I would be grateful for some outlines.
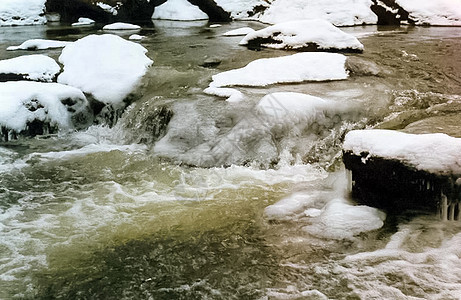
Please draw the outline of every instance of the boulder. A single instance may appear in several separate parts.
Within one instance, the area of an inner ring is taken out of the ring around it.
[[[404,9],[394,0],[373,0],[373,5],[372,3],[371,9],[378,17],[377,25],[400,25],[402,21],[411,24],[416,23],[409,17],[409,13]]]

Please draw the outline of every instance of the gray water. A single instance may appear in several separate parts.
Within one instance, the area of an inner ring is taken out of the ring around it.
[[[459,104],[461,92],[461,28],[427,27],[352,27],[343,29],[359,37],[365,48],[364,54],[349,54],[352,73],[348,80],[334,82],[276,85],[264,88],[240,88],[248,98],[242,103],[231,103],[202,93],[214,74],[243,66],[257,58],[282,56],[288,53],[274,50],[251,51],[238,45],[239,37],[221,37],[225,31],[249,25],[257,29],[263,24],[239,22],[210,29],[206,23],[158,22],[140,32],[147,37],[141,42],[154,62],[141,87],[143,97],[131,105],[113,129],[100,124],[83,131],[20,140],[0,144],[0,299],[461,299],[461,225],[455,222],[441,223],[436,216],[416,211],[387,216],[382,228],[353,235],[346,233],[354,218],[369,218],[369,213],[342,219],[346,211],[333,211],[342,223],[326,222],[311,212],[327,211],[341,198],[348,210],[356,205],[347,197],[345,176],[340,159],[342,138],[348,130],[375,126],[412,132],[445,132],[459,137]],[[303,92],[337,102],[338,109],[312,120],[282,119],[270,124],[258,118],[253,106],[266,94],[279,91]],[[75,40],[98,30],[50,26],[0,28],[0,49],[34,38]],[[268,216],[264,208],[289,197],[308,199],[304,204],[278,218]],[[174,113],[167,128],[161,127],[159,113],[163,109]],[[25,51],[11,52],[0,50],[0,59],[31,53]],[[221,62],[214,68],[200,66],[209,59]],[[60,55],[60,49],[40,51],[56,58]]]

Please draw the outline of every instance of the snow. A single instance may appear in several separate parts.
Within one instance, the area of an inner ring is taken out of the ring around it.
[[[253,32],[255,32],[255,30],[249,27],[243,27],[234,30],[228,31],[223,34],[223,36],[244,36]]]
[[[205,94],[214,95],[220,97],[227,98],[226,101],[229,102],[239,102],[243,100],[244,99],[244,95],[239,91],[236,89],[230,88],[210,87],[209,87],[204,90]]]
[[[240,85],[241,86],[265,86],[278,83],[297,83],[305,81],[318,81],[341,80],[346,79],[348,76],[345,66],[346,57],[344,55],[332,53],[322,53],[298,53],[293,55],[274,58],[268,58],[256,60],[250,63],[245,67],[220,73],[212,77],[213,81],[210,83],[210,87],[220,87]]]
[[[138,25],[127,23],[118,22],[110,24],[104,26],[103,29],[104,30],[135,30],[140,29],[142,28]]]
[[[44,14],[45,8],[45,0],[0,0],[0,26],[25,25],[37,25],[46,23],[46,19]]]
[[[338,198],[330,201],[311,218],[312,225],[306,226],[303,229],[313,235],[318,237],[341,240],[344,239],[351,239],[356,235],[361,233],[378,229],[383,226],[386,215],[378,209],[366,206],[357,206],[349,204],[345,199]],[[308,215],[312,215],[312,209],[308,209],[305,213]]]
[[[312,118],[325,110],[333,108],[337,106],[335,102],[322,99],[321,98],[305,94],[292,92],[275,92],[277,93],[272,93],[265,96],[260,100],[256,106],[258,110],[268,116],[276,118],[282,118],[288,116],[292,118],[309,116],[308,117]]]
[[[344,151],[350,151],[357,156],[363,153],[369,153],[370,156],[375,156],[387,159],[396,159],[417,169],[433,173],[450,174],[461,174],[461,139],[452,137],[442,133],[430,134],[409,134],[397,131],[387,130],[358,130],[349,132],[346,136],[344,144]]]
[[[41,39],[32,39],[24,42],[20,45],[18,46],[11,46],[6,49],[10,51],[15,50],[41,50],[53,48],[62,48],[71,43],[72,42]]]
[[[223,26],[220,24],[212,24],[208,27],[213,28],[218,28]]]
[[[275,0],[259,19],[262,22],[272,24],[296,20],[315,19],[323,19],[328,21],[337,26],[348,26],[366,24],[377,24],[377,16],[371,10],[372,0],[324,0],[320,1],[302,0]]]
[[[74,23],[73,23],[70,25],[76,27],[81,26],[90,26],[95,24],[95,21],[91,19],[82,17],[78,19],[78,22]]]
[[[65,47],[63,50],[59,60],[64,66],[64,71],[58,78],[59,83],[67,84],[79,88],[83,91],[91,94],[98,100],[107,104],[121,104],[124,99],[140,84],[141,79],[147,71],[152,62],[146,55],[147,51],[144,47],[136,43],[128,41],[118,36],[109,34],[102,35],[90,35],[79,40]]]
[[[269,7],[268,2],[265,0],[214,0],[217,4],[227,12],[231,13],[231,18],[241,20],[252,18],[251,13],[254,9],[254,8],[259,6],[262,7]]]
[[[239,45],[246,45],[257,39],[266,39],[270,38],[271,42],[264,43],[262,46],[276,49],[300,49],[308,47],[312,44],[316,45],[318,49],[327,50],[333,49],[338,50],[345,50],[349,49],[363,51],[363,46],[356,37],[346,33],[336,27],[329,22],[321,19],[308,20],[284,22],[250,33],[243,38]]]
[[[301,211],[305,208],[314,204],[315,199],[315,195],[303,193],[296,193],[281,200],[270,206],[266,207],[264,211],[266,216],[272,219],[283,219]]]
[[[53,125],[58,125],[60,129],[69,129],[72,127],[70,118],[72,117],[67,108],[60,100],[73,99],[82,104],[86,105],[87,101],[83,93],[78,89],[68,86],[55,83],[42,83],[23,81],[16,82],[10,82],[0,83],[0,95],[2,95],[0,109],[0,125],[9,129],[19,132],[26,129],[27,123],[33,120],[49,121]]]
[[[140,35],[134,34],[132,35],[130,35],[128,39],[131,40],[141,40],[145,37]]]
[[[409,13],[410,18],[416,21],[416,24],[421,25],[442,25],[461,26],[461,0],[433,0],[429,1],[413,0],[396,0],[396,3]]]
[[[176,20],[183,21],[204,20],[208,19],[208,15],[202,11],[196,6],[192,4],[186,0],[168,0],[163,4],[155,8],[152,18],[155,19]]]
[[[0,74],[12,74],[23,75],[25,79],[33,80],[38,81],[42,81],[51,82],[60,71],[61,69],[54,59],[44,55],[39,55],[30,55],[17,57],[10,59],[0,61]]]
[[[102,2],[97,2],[96,5],[105,11],[115,16],[118,14],[117,8],[109,5]]]

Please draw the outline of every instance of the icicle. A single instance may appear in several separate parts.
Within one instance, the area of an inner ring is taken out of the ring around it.
[[[452,220],[451,221],[455,220],[455,205],[456,205],[455,203],[451,203],[449,206],[449,215],[448,220]]]
[[[352,171],[347,169],[346,170],[347,187],[347,192],[350,193],[352,192],[353,185],[354,185],[352,177]]]
[[[456,219],[459,221],[461,221],[461,202],[458,202],[457,204],[458,208],[457,215]]]
[[[448,212],[448,205],[447,201],[448,201],[447,197],[442,192],[441,197],[441,217],[442,221],[446,221],[448,220],[447,216]]]

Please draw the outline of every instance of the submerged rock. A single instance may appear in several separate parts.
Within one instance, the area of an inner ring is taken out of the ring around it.
[[[361,130],[349,132],[346,136],[343,151],[343,161],[347,169],[351,171],[351,188],[352,196],[360,202],[369,205],[393,211],[399,211],[403,209],[428,209],[434,212],[440,210],[444,218],[459,219],[458,215],[460,211],[458,205],[461,198],[461,158],[459,154],[461,150],[461,139],[451,137],[444,134],[429,134],[417,135],[387,130]]]

